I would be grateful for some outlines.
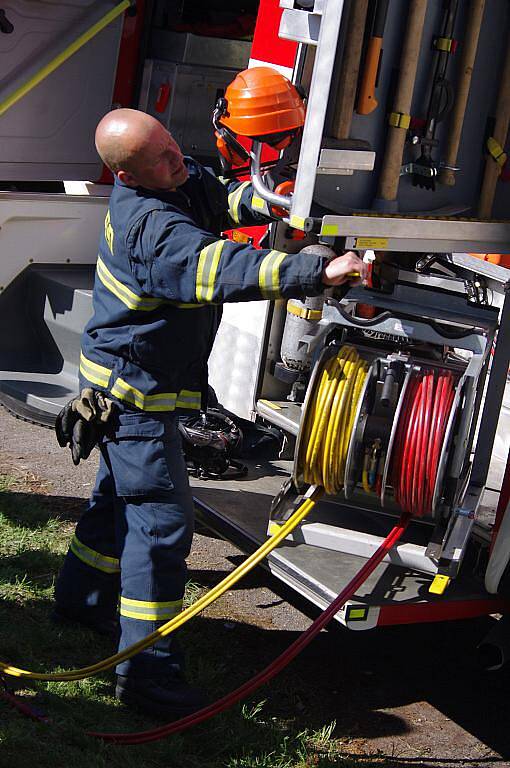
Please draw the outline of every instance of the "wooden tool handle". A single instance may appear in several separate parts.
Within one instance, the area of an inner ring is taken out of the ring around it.
[[[492,136],[501,146],[505,144],[510,124],[510,33],[507,42],[505,60],[500,81],[496,110],[496,118]],[[497,181],[501,171],[501,167],[491,155],[487,155],[479,203],[478,215],[482,218],[490,218],[496,190]]]
[[[408,116],[410,112],[422,35],[427,7],[427,0],[410,0],[408,16],[403,49],[400,64],[400,71],[393,111]],[[383,200],[390,201],[396,200],[406,134],[405,128],[389,126],[388,137],[383,165],[379,182],[378,197]]]
[[[349,138],[352,119],[354,108],[364,34],[368,5],[368,0],[356,0],[351,5],[347,34],[344,49],[344,53],[338,85],[336,106],[331,131],[333,137],[339,140]]]
[[[450,120],[448,142],[445,157],[445,166],[456,166],[461,136],[470,88],[473,69],[477,51],[480,31],[486,0],[472,0],[470,4],[469,15],[466,26],[465,38],[462,47],[462,52],[460,66],[460,71],[455,100]],[[441,169],[438,175],[439,183],[449,186],[455,186],[455,171],[448,167]]]

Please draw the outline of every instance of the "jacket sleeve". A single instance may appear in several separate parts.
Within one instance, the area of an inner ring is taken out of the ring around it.
[[[226,186],[228,194],[228,215],[230,222],[230,226],[236,226],[243,225],[247,226],[258,225],[267,225],[271,219],[271,215],[269,207],[266,201],[259,197],[255,192],[251,181],[240,181],[238,180],[230,181],[219,176],[219,181]]]
[[[319,295],[324,289],[321,278],[327,259],[309,254],[293,254],[267,249],[259,250],[251,246],[222,239],[200,228],[184,214],[177,211],[170,214],[166,211],[153,211],[147,215],[139,228],[131,248],[131,264],[134,275],[147,295],[182,303],[219,303],[284,298],[297,298],[307,295]]]

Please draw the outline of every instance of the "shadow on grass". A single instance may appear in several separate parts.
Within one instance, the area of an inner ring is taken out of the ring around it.
[[[312,643],[281,675],[255,695],[255,701],[267,697],[271,715],[300,728],[319,728],[336,719],[338,734],[351,738],[378,739],[407,733],[404,720],[386,711],[425,702],[504,757],[510,759],[509,700],[510,668],[495,674],[484,673],[477,665],[475,650],[494,620],[483,618],[468,621],[381,628],[370,632],[350,632],[334,622],[327,632],[321,632]],[[223,694],[256,674],[287,648],[299,635],[293,631],[261,628],[254,623],[271,626],[262,604],[254,609],[253,624],[209,618],[197,617],[179,632],[189,656],[190,679],[199,681],[215,694]],[[98,638],[87,630],[54,626],[49,619],[52,603],[49,594],[27,599],[15,582],[8,600],[0,601],[0,657],[20,666],[36,665],[37,669],[80,666],[100,660],[115,651],[112,643]],[[52,574],[57,574],[61,557],[43,552],[27,551],[1,562],[2,573],[26,577],[42,589],[51,586]],[[190,571],[190,578],[208,586],[218,583],[224,573],[216,571]],[[259,572],[239,587],[261,586],[264,576]]]
[[[324,708],[319,706],[321,691],[317,690],[305,708],[302,677],[284,674],[270,686],[266,686],[252,696],[243,709],[240,705],[184,734],[172,736],[156,744],[131,749],[144,766],[144,758],[151,761],[147,765],[171,764],[186,767],[240,765],[317,765],[322,766],[353,765],[349,756],[325,754],[333,748],[330,741],[322,747],[308,743],[314,730],[328,724],[335,715],[331,711],[323,721]],[[35,683],[36,696],[31,696],[25,682],[17,695],[53,721],[51,728],[25,719],[22,752],[14,735],[21,715],[3,704],[4,726],[3,754],[12,768],[22,765],[21,757],[31,743],[39,751],[48,752],[56,740],[63,754],[67,751],[74,768],[81,767],[71,756],[75,748],[90,755],[94,766],[103,764],[93,761],[96,753],[124,752],[125,748],[103,745],[85,736],[83,730],[94,730],[123,733],[151,730],[165,723],[165,719],[150,719],[119,705],[113,698],[113,674],[109,672],[96,680],[70,683]],[[194,682],[206,688],[213,700],[231,691],[271,661],[277,647],[286,646],[297,633],[267,633],[255,627],[239,624],[237,632],[226,630],[222,621],[201,618],[181,634],[181,640],[188,651],[189,661],[188,677]],[[85,631],[51,631],[42,621],[41,630],[49,630],[48,642],[39,648],[38,670],[56,663],[62,666],[81,666],[112,650],[103,643],[98,647],[95,636]],[[398,733],[406,727],[394,716],[383,715],[388,731]],[[29,631],[24,610],[14,607],[13,618],[21,631]],[[311,756],[310,762],[302,762],[305,747]],[[38,760],[38,766],[53,765],[43,760]],[[266,762],[267,755],[272,755],[273,762]],[[74,648],[74,658],[70,658],[70,648]],[[339,737],[345,734],[337,727]]]
[[[244,749],[254,754],[275,750],[283,738],[296,745],[302,731],[317,731],[336,720],[335,738],[343,740],[405,736],[409,728],[400,716],[386,711],[424,700],[506,758],[510,757],[510,737],[508,733],[508,673],[493,677],[478,671],[465,648],[472,647],[488,627],[486,620],[414,627],[395,627],[373,633],[357,633],[344,630],[322,632],[288,668],[250,697],[248,710],[261,701],[265,702],[259,714],[247,718],[238,707],[182,736],[168,738],[157,754],[167,759],[177,743],[186,756],[178,765],[199,766],[252,765],[229,762]],[[213,700],[228,693],[266,667],[297,638],[298,632],[277,630],[268,631],[249,624],[198,617],[178,633],[188,655],[188,679],[208,690]],[[0,607],[1,657],[25,668],[33,666],[38,670],[81,667],[106,657],[115,651],[114,644],[86,630],[51,625],[49,618],[50,600]],[[38,684],[38,705],[60,725],[58,739],[77,741],[78,728],[123,732],[149,729],[161,724],[118,706],[112,697],[113,675],[109,672],[97,681],[78,683]],[[450,765],[487,765],[498,760],[450,758],[400,758],[379,753],[372,755],[375,765],[385,758],[396,768],[429,768]],[[313,766],[351,765],[346,752],[336,753],[334,757],[325,753]],[[40,733],[41,726],[26,720],[27,739]],[[370,755],[356,756],[356,765],[371,766]],[[20,715],[6,710],[6,723]]]
[[[387,711],[423,701],[508,760],[510,756],[509,697],[510,670],[491,675],[477,668],[474,650],[491,625],[490,618],[460,622],[384,628],[371,632],[349,632],[334,624],[329,632],[324,632],[277,678],[253,696],[252,704],[267,698],[261,717],[250,720],[255,735],[247,736],[249,743],[256,743],[269,728],[294,738],[305,729],[317,730],[336,719],[336,737],[343,739],[375,739],[403,736],[409,731],[404,719]],[[189,678],[202,684],[215,697],[228,692],[261,670],[296,640],[297,632],[261,629],[254,625],[199,617],[180,633],[189,654]],[[98,661],[114,652],[114,646],[89,632],[50,624],[51,599],[27,599],[13,587],[12,599],[0,602],[0,658],[25,668],[52,669],[58,666],[73,668]],[[74,521],[83,507],[83,500],[4,492],[1,499],[5,516],[31,531],[51,518]],[[73,723],[77,708],[84,727],[101,728],[120,717],[120,730],[134,730],[132,716],[102,693],[86,696],[88,702],[78,708],[74,689],[62,689],[57,719]],[[60,566],[61,557],[44,551],[27,550],[1,560],[5,581],[25,573],[43,589],[49,587]],[[239,708],[225,724],[201,726],[215,749],[225,751],[240,727]],[[216,763],[205,760],[201,735],[196,743],[187,735],[182,748],[196,759],[196,763],[180,761],[180,766],[209,765],[228,765],[215,755]],[[450,757],[412,760],[387,756],[390,765],[430,768],[455,763]],[[190,577],[208,586],[218,583],[225,573],[205,570],[190,572]],[[252,588],[265,584],[264,575],[259,570],[239,587]],[[458,758],[459,764],[483,765],[489,761]],[[103,690],[111,693],[111,674],[101,684]],[[264,607],[257,607],[257,617],[263,621]],[[367,766],[367,757],[359,757],[358,765]],[[58,696],[51,688],[40,696]],[[334,765],[327,756],[318,765]],[[41,728],[34,723],[25,728]]]
[[[3,491],[0,495],[0,512],[13,523],[32,529],[38,528],[53,519],[65,522],[77,522],[84,509],[86,502],[83,498],[68,497],[10,491]]]
[[[36,551],[27,549],[14,555],[0,557],[0,583],[9,583],[14,585],[28,581],[39,589],[50,587],[54,581],[63,564],[64,556],[42,549]]]

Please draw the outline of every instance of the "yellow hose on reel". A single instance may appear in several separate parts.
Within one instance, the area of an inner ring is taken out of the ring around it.
[[[107,670],[147,648],[177,629],[208,606],[222,595],[251,570],[294,530],[310,511],[323,493],[336,493],[342,486],[350,437],[353,426],[355,410],[367,372],[368,364],[361,359],[353,347],[343,346],[336,356],[327,361],[320,376],[316,395],[312,398],[310,407],[304,417],[303,453],[305,481],[310,484],[305,500],[285,523],[254,553],[229,575],[191,606],[140,641],[121,652],[89,666],[65,672],[41,673],[18,668],[8,663],[0,661],[0,673],[14,677],[42,681],[66,681],[79,680]]]
[[[345,467],[356,408],[368,370],[368,362],[359,357],[356,348],[344,344],[337,354],[326,362],[318,379],[316,392],[312,396],[309,408],[304,416],[304,431],[298,461],[305,482],[322,486],[327,494],[336,494],[343,488]]]

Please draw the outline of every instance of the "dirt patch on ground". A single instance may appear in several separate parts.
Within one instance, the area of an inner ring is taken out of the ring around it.
[[[490,676],[476,666],[475,647],[490,627],[490,618],[468,622],[391,628],[358,634],[335,627],[329,632],[322,632],[305,652],[291,665],[292,696],[280,706],[298,714],[302,721],[317,729],[334,720],[346,755],[356,755],[360,766],[371,764],[413,768],[464,768],[468,766],[510,766],[509,697],[510,674],[506,671]],[[53,512],[72,526],[92,489],[97,465],[97,455],[75,468],[67,451],[59,448],[51,431],[15,419],[0,407],[0,474],[15,478],[10,491],[38,496]],[[259,569],[207,611],[206,617],[218,623],[228,656],[230,646],[239,650],[229,663],[253,665],[253,673],[284,650],[310,622],[310,618],[292,606],[268,586],[267,576]],[[191,580],[201,589],[213,586],[239,563],[239,551],[227,542],[197,532],[189,562]]]

